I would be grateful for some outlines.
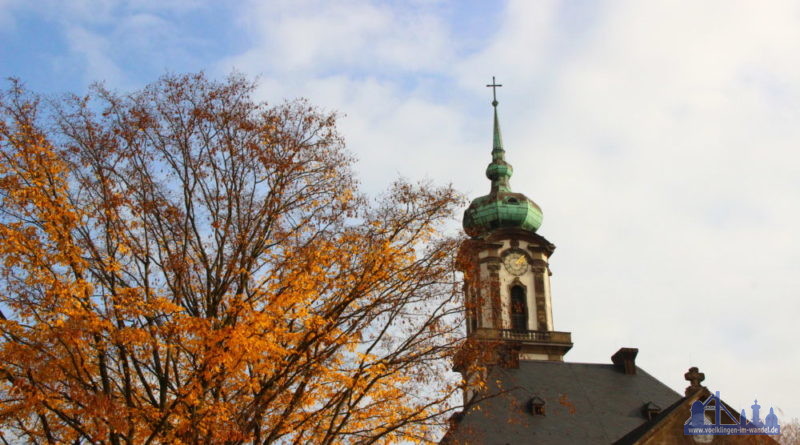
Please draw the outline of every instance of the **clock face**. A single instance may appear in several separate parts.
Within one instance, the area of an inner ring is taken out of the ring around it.
[[[521,275],[527,271],[528,265],[527,258],[520,253],[514,252],[509,254],[504,258],[503,262],[506,269],[510,274],[517,276]]]

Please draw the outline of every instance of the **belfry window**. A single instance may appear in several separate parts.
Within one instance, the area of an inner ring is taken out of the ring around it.
[[[525,290],[522,286],[516,286],[511,287],[511,319],[512,329],[517,332],[527,331],[527,308]]]

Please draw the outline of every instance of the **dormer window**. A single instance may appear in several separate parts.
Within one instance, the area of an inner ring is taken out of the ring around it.
[[[642,408],[642,414],[648,421],[651,420],[659,414],[662,410],[660,406],[651,401],[646,403]]]
[[[508,198],[506,202],[510,204],[518,204],[519,202],[516,198],[510,197],[512,198]]]
[[[528,402],[528,407],[531,414],[535,416],[545,416],[545,402],[541,397],[535,396]]]

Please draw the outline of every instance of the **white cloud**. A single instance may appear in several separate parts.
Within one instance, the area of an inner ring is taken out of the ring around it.
[[[251,67],[265,71],[301,73],[305,76],[325,74],[330,69],[365,70],[375,73],[388,72],[392,70],[413,71],[440,71],[451,57],[446,41],[446,25],[422,7],[408,10],[375,4],[365,0],[350,0],[343,2],[307,1],[299,2],[253,2],[241,20],[250,29],[256,42],[253,48],[245,54],[232,58],[228,63],[241,67]]]
[[[72,26],[66,29],[66,35],[69,46],[72,51],[83,58],[86,66],[85,70],[87,83],[94,80],[106,80],[115,83],[120,82],[124,77],[123,73],[114,61],[111,54],[112,49],[108,39],[79,26]]]
[[[13,16],[13,10],[20,5],[20,0],[0,0],[0,32],[9,32],[13,31],[16,27],[16,22]]]
[[[791,56],[800,50],[800,26],[795,4],[626,2],[604,12],[584,30],[579,44],[565,45],[574,36],[563,29],[550,26],[547,34],[527,23],[556,21],[557,11],[545,8],[524,12],[527,2],[509,5],[516,19],[508,19],[492,45],[466,62],[468,66],[494,65],[497,72],[526,73],[532,81],[513,73],[502,98],[507,150],[517,173],[512,184],[544,205],[545,222],[541,232],[561,247],[553,259],[556,325],[576,332],[572,361],[604,361],[618,346],[639,345],[644,367],[678,388],[683,387],[682,372],[695,360],[708,371],[709,381],[740,406],[755,392],[797,417],[800,407],[786,390],[794,384],[789,370],[800,367],[800,356],[794,342],[800,332],[792,320],[800,311],[798,274],[800,242],[795,234],[799,201],[800,153],[795,149],[798,139],[800,62]],[[565,54],[553,54],[553,48],[569,46]],[[515,48],[498,56],[495,48]]]
[[[344,113],[339,126],[350,147],[359,157],[359,176],[369,191],[377,192],[399,176],[437,178],[442,184],[451,181],[459,172],[457,162],[440,163],[442,156],[449,154],[458,160],[461,144],[467,145],[472,142],[463,136],[466,126],[457,109],[436,103],[430,91],[421,86],[415,92],[402,82],[410,76],[433,75],[447,71],[454,56],[446,25],[421,2],[416,8],[402,9],[355,0],[344,4],[318,1],[257,3],[244,10],[243,25],[249,28],[254,40],[253,46],[244,53],[222,61],[217,68],[219,72],[237,69],[249,74],[261,76],[260,96],[273,102],[285,97],[307,97],[317,105]]]
[[[82,76],[81,82],[85,84],[95,81],[105,81],[112,87],[135,88],[153,79],[136,78],[146,71],[154,71],[159,74],[168,69],[183,65],[192,65],[198,58],[192,51],[198,48],[205,49],[214,38],[207,30],[195,30],[189,35],[186,31],[193,23],[189,13],[204,9],[209,10],[215,5],[208,0],[76,0],[65,2],[54,0],[40,0],[24,3],[17,0],[0,0],[0,24],[13,25],[14,14],[27,14],[30,19],[26,27],[26,32],[36,32],[43,27],[57,39],[49,44],[56,48],[63,44],[68,49],[68,53],[55,55],[48,61],[57,70],[67,69]],[[48,57],[51,53],[45,52],[38,56]]]
[[[140,13],[163,13],[167,12],[184,13],[188,11],[205,7],[210,1],[206,0],[72,0],[66,2],[58,0],[37,0],[26,5],[27,9],[52,20],[95,25],[99,24],[112,25],[130,15]]]
[[[10,10],[12,2],[12,0],[0,0],[0,26],[2,26],[2,29],[7,30],[15,24],[11,16]]]
[[[510,2],[502,12],[499,28],[492,38],[480,52],[458,62],[453,72],[461,88],[468,90],[473,89],[487,83],[487,73],[497,73],[500,83],[506,82],[506,89],[513,87],[518,92],[535,85],[532,80],[543,76],[549,68],[548,56],[552,54],[556,34],[555,25],[558,2],[551,0],[530,2]]]

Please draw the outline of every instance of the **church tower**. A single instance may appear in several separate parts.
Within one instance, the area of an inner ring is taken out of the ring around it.
[[[463,215],[463,228],[470,238],[462,244],[459,256],[459,264],[464,277],[468,346],[472,353],[465,350],[456,359],[456,370],[466,374],[468,366],[475,361],[516,368],[520,360],[549,361],[563,361],[563,356],[572,346],[571,333],[555,331],[552,310],[549,259],[556,247],[537,232],[542,222],[542,211],[538,205],[523,194],[512,192],[509,180],[513,172],[512,166],[506,161],[498,116],[496,92],[493,99],[494,119],[492,159],[486,170],[486,176],[491,182],[490,194],[474,199]],[[498,87],[493,78],[492,89]]]
[[[460,247],[457,264],[463,273],[467,339],[454,357],[453,370],[462,373],[464,388],[464,409],[450,417],[450,427],[440,443],[448,445],[473,445],[609,443],[641,444],[682,443],[687,442],[687,416],[704,423],[704,406],[714,397],[717,407],[728,406],[699,383],[706,377],[694,366],[683,376],[692,383],[682,396],[635,365],[638,349],[624,346],[611,356],[611,363],[572,363],[564,361],[564,356],[573,346],[570,333],[556,331],[553,317],[549,262],[555,246],[537,232],[542,222],[542,211],[534,201],[511,189],[512,166],[507,162],[498,119],[498,101],[493,93],[493,140],[490,163],[485,172],[492,185],[488,194],[474,199],[463,215],[463,228],[469,237]],[[736,443],[748,442],[747,436],[726,436]],[[729,421],[737,428],[742,421],[728,412]],[[766,421],[777,426],[777,418],[771,412]],[[753,422],[759,417],[757,402],[754,407]],[[777,443],[767,438],[762,443]],[[720,425],[720,413],[714,419]],[[498,87],[493,78],[492,88]]]

